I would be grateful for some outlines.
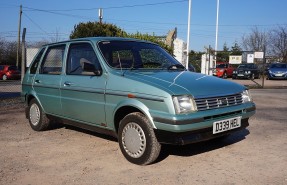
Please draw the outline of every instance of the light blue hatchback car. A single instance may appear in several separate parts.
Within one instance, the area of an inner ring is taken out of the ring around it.
[[[24,77],[22,85],[22,99],[27,103],[26,115],[32,128],[37,131],[47,130],[52,122],[70,124],[86,129],[115,136],[118,140],[121,151],[128,161],[141,165],[153,163],[159,155],[161,148],[161,144],[170,144],[183,145],[224,136],[247,127],[249,117],[255,114],[255,106],[248,91],[244,86],[225,80],[202,74],[190,72],[163,49],[156,44],[140,40],[121,38],[84,38],[46,45],[41,48],[31,64]]]

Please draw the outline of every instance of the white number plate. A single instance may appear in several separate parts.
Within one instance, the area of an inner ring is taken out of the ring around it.
[[[213,134],[215,134],[230,130],[237,128],[241,126],[241,117],[237,117],[233,118],[219,121],[213,123]]]
[[[280,77],[284,75],[282,74],[275,74],[275,76],[276,76]]]

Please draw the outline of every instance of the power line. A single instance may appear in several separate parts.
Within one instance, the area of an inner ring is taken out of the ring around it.
[[[48,33],[43,29],[35,22],[29,17],[26,13],[22,12],[25,17],[26,17],[35,25],[42,31],[46,34],[48,35]]]
[[[168,1],[156,3],[137,4],[133,5],[113,6],[115,7],[103,7],[87,8],[70,9],[61,9],[47,10],[43,10],[43,9],[40,11],[54,11],[52,12],[61,11],[87,11],[96,10],[100,8],[107,9],[113,9],[130,8],[138,7],[153,6],[168,4],[170,4],[186,2],[189,0],[178,0],[176,1]],[[23,8],[25,8],[29,9],[33,11],[39,11],[40,9],[31,8],[29,7],[24,7],[23,5]]]

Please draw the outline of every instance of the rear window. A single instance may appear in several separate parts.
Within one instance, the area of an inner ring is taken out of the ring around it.
[[[8,70],[17,70],[17,66],[10,66],[9,65]]]

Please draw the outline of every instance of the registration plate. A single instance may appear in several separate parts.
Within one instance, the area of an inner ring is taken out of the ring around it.
[[[282,74],[275,74],[275,76],[276,76],[280,77],[284,75]]]
[[[223,132],[237,128],[239,128],[241,125],[241,117],[234,117],[236,118],[224,119],[226,120],[217,121],[213,123],[213,134],[215,134]]]

